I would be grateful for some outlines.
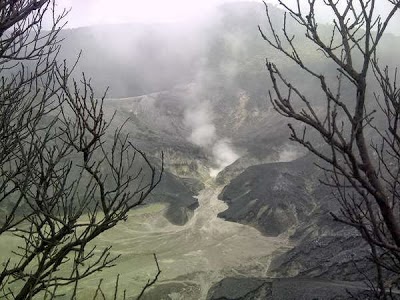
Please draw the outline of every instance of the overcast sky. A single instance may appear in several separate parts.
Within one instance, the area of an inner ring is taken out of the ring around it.
[[[72,9],[67,19],[68,23],[67,27],[78,27],[99,24],[127,23],[132,22],[146,23],[194,20],[210,13],[212,9],[224,2],[236,2],[239,0],[112,0],[57,0],[59,10],[63,7]],[[329,11],[324,4],[317,6],[317,15],[322,16],[321,21],[329,22],[332,18],[326,13]],[[391,31],[400,34],[400,12],[391,26]],[[390,6],[387,0],[376,0],[380,13]],[[286,3],[294,4],[297,0],[286,0]],[[276,4],[278,0],[266,0],[270,3]],[[261,0],[246,0],[261,3]],[[322,0],[317,0],[317,3],[322,3]],[[306,4],[308,0],[301,0]]]
[[[68,17],[68,27],[76,27],[97,24],[107,24],[133,22],[146,22],[144,23],[190,20],[201,17],[220,4],[226,2],[237,2],[237,0],[115,0],[111,1],[107,0],[58,0],[58,7],[71,7],[72,9]],[[249,0],[254,1],[262,2],[259,0]]]

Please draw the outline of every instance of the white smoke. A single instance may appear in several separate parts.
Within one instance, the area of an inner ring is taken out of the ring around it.
[[[279,155],[278,161],[281,162],[288,162],[293,161],[299,158],[305,154],[304,148],[300,148],[290,144],[286,144],[280,152]]]
[[[231,164],[239,158],[239,155],[233,150],[229,140],[227,139],[224,139],[217,141],[213,146],[212,150],[215,162],[218,167],[216,168],[212,168],[210,171],[210,176],[215,177],[218,173]]]
[[[214,144],[216,139],[216,129],[213,123],[213,117],[211,111],[210,106],[208,102],[203,102],[196,106],[189,109],[185,111],[184,121],[186,125],[192,130],[189,140],[195,144],[202,147],[208,147]]]
[[[228,139],[222,139],[214,144],[213,149],[213,154],[216,161],[217,165],[226,167],[227,166],[234,162],[239,156],[233,150]]]
[[[185,111],[184,121],[185,125],[191,129],[191,134],[188,139],[193,143],[210,151],[213,157],[213,162],[216,167],[210,170],[210,176],[215,177],[219,172],[239,158],[239,155],[233,150],[230,139],[217,137],[216,128],[213,121],[213,114],[209,102],[203,102]]]

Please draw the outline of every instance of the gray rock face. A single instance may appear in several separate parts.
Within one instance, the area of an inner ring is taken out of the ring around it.
[[[194,210],[198,207],[198,202],[196,198],[194,198],[195,194],[183,183],[181,179],[167,172],[165,172],[160,183],[153,192],[150,196],[149,202],[159,202],[168,203],[169,205],[165,215],[168,220],[172,223],[176,225],[183,225],[189,220],[192,215]]]
[[[272,300],[272,281],[269,281],[257,278],[240,278],[230,277],[224,279],[213,286],[209,291],[207,296],[207,300],[224,300],[228,299],[247,300],[257,299],[268,300]]]
[[[304,162],[302,160],[295,163],[277,163],[265,164],[251,167],[247,169],[241,174],[230,182],[221,193],[219,197],[229,205],[229,209],[219,215],[221,217],[231,221],[235,221],[246,224],[251,224],[267,235],[272,236],[276,236],[303,222],[312,212],[316,205],[309,177],[307,176],[310,171],[303,167]]]
[[[351,281],[364,280],[364,276],[361,272],[365,274],[373,275],[374,270],[373,266],[366,258],[369,254],[368,247],[359,236],[349,234],[348,236],[340,235],[332,235],[319,237],[314,239],[306,238],[290,251],[274,259],[271,264],[269,272],[272,276],[276,275],[284,277],[291,277],[295,276],[313,278],[321,278],[329,280],[347,280]]]
[[[366,290],[367,288],[363,283],[359,282],[330,281],[318,280],[307,278],[299,279],[301,278],[285,279],[277,278],[273,279],[263,278],[248,278],[232,277],[226,278],[214,285],[210,290],[207,296],[207,300],[296,300],[300,299],[307,300],[329,300],[362,299],[366,300],[371,299],[375,299],[373,293]]]
[[[275,236],[287,232],[294,248],[273,258],[268,274],[273,277],[298,277],[319,278],[329,280],[347,280],[351,281],[364,280],[367,273],[372,279],[375,275],[375,270],[372,263],[368,260],[369,254],[369,248],[354,229],[333,221],[330,212],[339,212],[339,205],[332,195],[332,190],[319,182],[324,172],[312,165],[313,157],[309,155],[291,162],[264,164],[247,168],[244,172],[232,180],[220,194],[220,198],[228,204],[229,208],[219,215],[225,219],[255,226],[266,235]]]

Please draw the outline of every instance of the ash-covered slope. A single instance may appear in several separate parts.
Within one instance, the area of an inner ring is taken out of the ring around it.
[[[265,234],[271,236],[276,236],[290,230],[294,230],[309,217],[318,206],[317,198],[321,196],[315,186],[315,180],[312,176],[310,161],[300,159],[293,162],[281,162],[265,164],[249,167],[241,174],[232,180],[224,189],[219,197],[229,205],[229,209],[219,215],[225,219],[253,225]]]
[[[283,121],[270,109],[265,109],[265,102],[259,97],[251,97],[249,92],[240,88],[227,88],[220,85],[206,87],[198,83],[181,85],[170,90],[147,95],[120,99],[109,99],[104,102],[105,114],[110,118],[115,113],[113,121],[115,125],[124,123],[123,131],[129,134],[133,143],[139,148],[158,161],[163,151],[166,173],[159,186],[153,194],[154,199],[176,204],[170,211],[173,216],[177,213],[176,206],[189,210],[194,210],[196,200],[191,197],[204,187],[202,182],[208,180],[213,169],[220,170],[228,164],[240,157],[240,163],[234,174],[241,172],[245,167],[259,163],[264,157],[268,157],[272,160],[279,160],[279,149],[284,148],[286,143],[285,135],[273,128],[281,128],[285,132]],[[232,159],[227,161],[223,159],[231,154]],[[233,176],[229,174],[224,180]],[[259,148],[268,149],[264,152]]]
[[[226,186],[219,196],[230,207],[219,215],[228,220],[253,225],[267,236],[288,236],[293,249],[275,256],[269,268],[268,275],[272,277],[286,277],[315,278],[330,280],[363,281],[365,273],[374,276],[374,267],[367,258],[369,254],[368,247],[355,230],[334,221],[329,212],[339,213],[340,208],[331,188],[321,184],[320,180],[325,178],[323,171],[314,165],[314,157],[310,154],[293,161],[282,163],[270,163],[249,167]]]

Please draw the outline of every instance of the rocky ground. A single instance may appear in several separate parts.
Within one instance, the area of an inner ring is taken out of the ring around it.
[[[226,278],[211,288],[207,296],[207,300],[295,300],[299,299],[308,300],[324,300],[333,299],[337,300],[354,299],[361,299],[365,300],[372,299],[376,299],[373,293],[369,291],[367,286],[361,282],[333,281],[303,278],[276,278],[272,279],[264,278],[244,278],[237,277],[233,278]]]

